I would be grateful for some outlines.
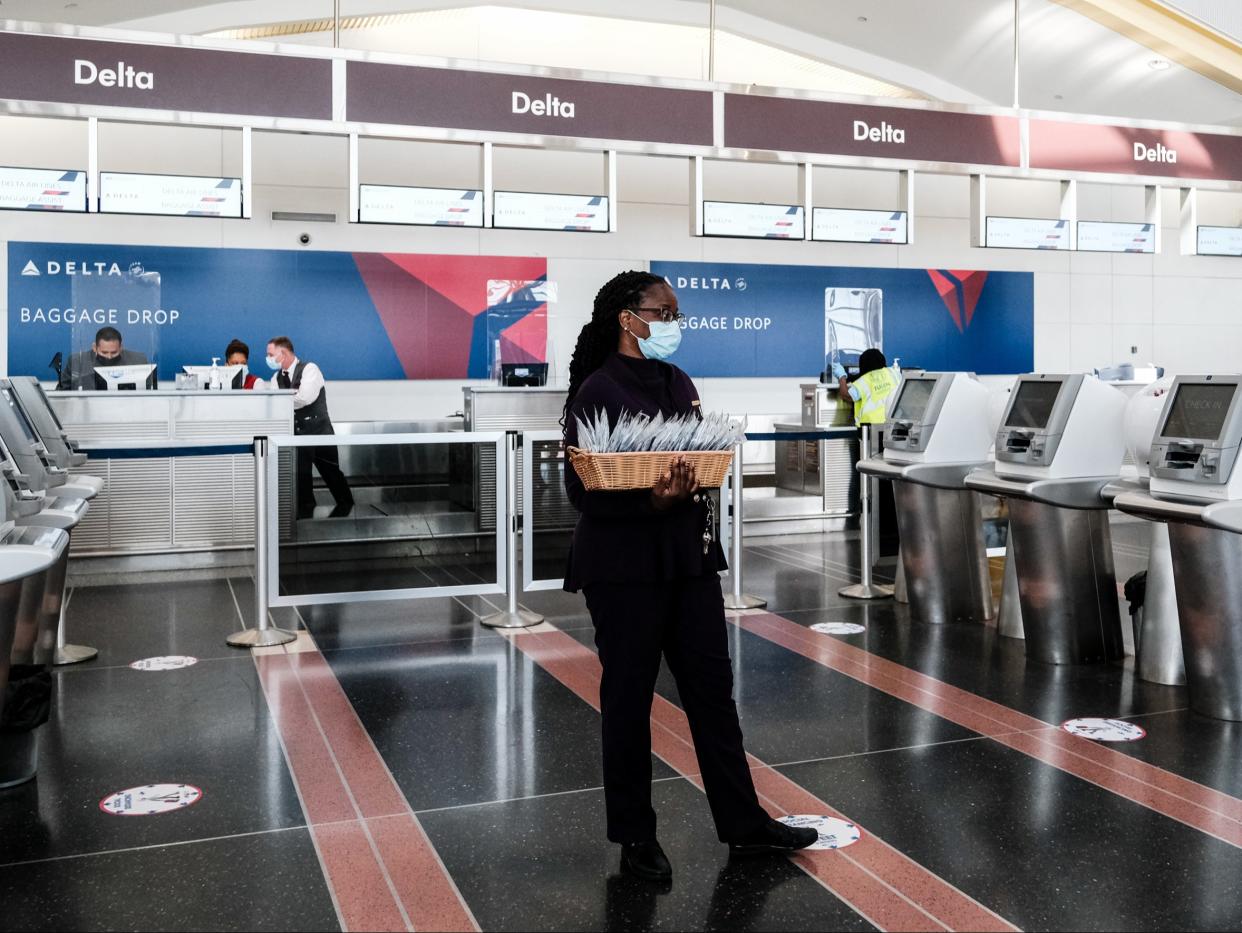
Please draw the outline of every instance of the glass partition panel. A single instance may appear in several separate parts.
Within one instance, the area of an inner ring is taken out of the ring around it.
[[[280,531],[268,537],[279,542],[269,563],[276,588],[271,605],[293,605],[503,592],[506,537],[504,530],[505,482],[501,434],[446,433],[442,434],[342,435],[322,439],[306,435],[271,440],[280,456],[269,459],[269,489],[274,491],[267,520]],[[500,457],[480,457],[480,453],[501,450]]]
[[[524,432],[521,461],[522,549],[523,591],[559,589],[563,584],[572,533],[578,514],[569,501],[564,488],[565,462],[560,431]]]

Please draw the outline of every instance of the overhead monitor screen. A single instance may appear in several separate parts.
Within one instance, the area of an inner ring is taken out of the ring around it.
[[[986,247],[1051,250],[1069,249],[1069,221],[1062,219],[1015,218],[988,216],[986,220],[985,243]]]
[[[1201,226],[1197,228],[1197,250],[1198,255],[1238,257],[1242,255],[1242,227]]]
[[[75,212],[84,212],[87,206],[86,193],[86,173],[82,171],[67,171],[43,169],[0,167],[0,209]]]
[[[704,236],[803,240],[805,231],[804,209],[800,206],[712,201],[703,201]]]
[[[1059,381],[1022,381],[1016,390],[1005,426],[1013,428],[1023,428],[1040,430],[1046,427],[1063,383]]]
[[[103,213],[234,218],[242,217],[241,179],[232,178],[100,172],[99,210]]]
[[[885,211],[826,208],[813,208],[812,239],[818,241],[854,242],[889,244],[904,244],[908,243],[907,224],[907,213],[903,211]]]
[[[1080,221],[1077,226],[1077,248],[1081,251],[1090,251],[1128,253],[1155,253],[1155,228],[1153,224]]]
[[[922,422],[928,402],[938,380],[922,378],[907,378],[904,382],[891,416],[892,420],[897,421]]]
[[[570,195],[495,191],[493,197],[493,227],[500,228],[546,230],[581,232],[609,232],[609,200],[607,196]]]
[[[1220,436],[1231,403],[1238,384],[1183,384],[1178,389],[1161,432],[1161,437],[1214,440]]]
[[[40,443],[37,433],[26,418],[24,412],[17,403],[15,398],[10,388],[4,388],[0,389],[24,436],[29,443]]]
[[[455,189],[391,186],[363,184],[359,186],[359,221],[364,223],[483,227],[483,192],[475,189]]]

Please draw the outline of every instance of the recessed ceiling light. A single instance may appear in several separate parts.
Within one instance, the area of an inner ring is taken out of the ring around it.
[[[1148,67],[1156,71],[1162,71],[1167,70],[1171,67],[1171,63],[1167,60],[1158,58],[1157,59],[1153,59],[1148,62]]]
[[[864,16],[865,15],[861,15],[857,17],[857,22],[864,23],[868,22],[868,17]]]
[[[1055,94],[1053,99],[1059,100],[1063,100],[1063,95],[1061,94]]]

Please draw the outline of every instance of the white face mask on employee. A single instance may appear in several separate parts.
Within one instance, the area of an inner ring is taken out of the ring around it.
[[[268,355],[266,359],[267,364],[272,371],[280,371],[282,368],[281,364],[272,356]]]

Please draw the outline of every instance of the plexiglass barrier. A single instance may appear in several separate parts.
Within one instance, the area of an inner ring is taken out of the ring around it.
[[[487,521],[477,504],[495,502],[496,514],[505,515],[509,495],[504,432],[430,433],[271,437],[262,467],[270,494],[265,500],[267,602],[270,608],[505,593],[511,583],[506,572],[510,537],[504,522]],[[495,469],[481,469],[479,453],[491,447]]]
[[[521,453],[522,501],[522,579],[524,592],[562,588],[573,527],[576,522],[576,514],[569,505],[564,490],[565,459],[562,444],[562,434],[560,430],[523,431]]]

